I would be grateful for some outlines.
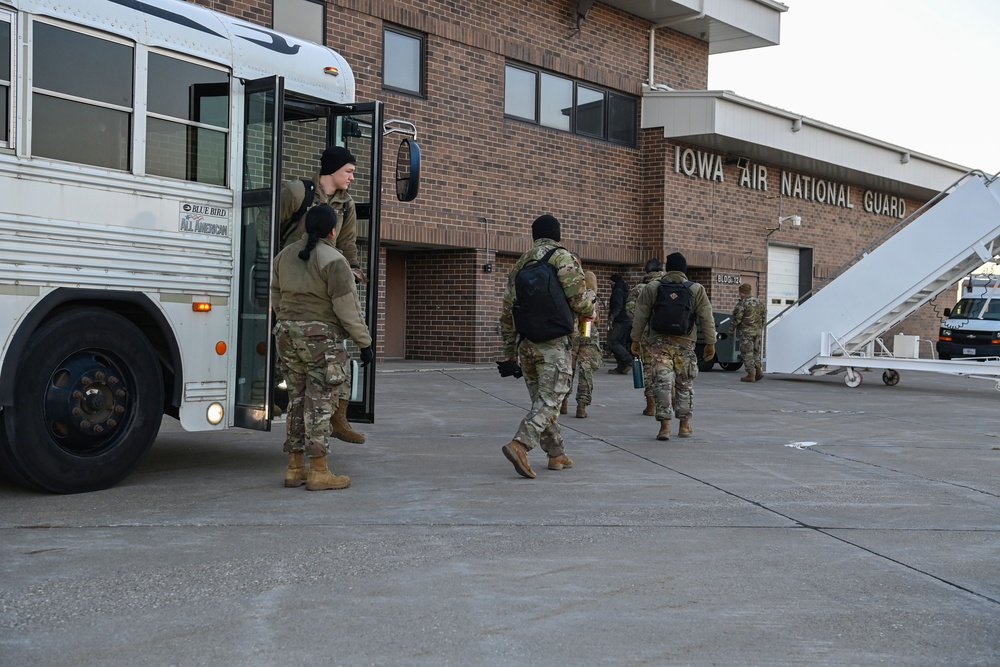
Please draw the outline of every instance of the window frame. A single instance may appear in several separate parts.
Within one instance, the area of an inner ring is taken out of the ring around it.
[[[136,117],[140,110],[136,86],[136,77],[140,46],[133,41],[78,25],[40,16],[33,18],[29,25],[31,49],[29,56],[31,83],[25,90],[29,111],[26,124],[26,140],[29,154],[33,157],[89,167],[127,173],[135,173],[135,149]],[[39,24],[82,35],[108,43],[127,47],[132,54],[129,71],[130,79],[131,106],[125,106],[101,100],[96,97],[83,97],[63,91],[44,88],[35,81],[38,42],[35,32]],[[41,117],[36,108],[36,95],[51,99],[83,105],[89,108],[125,114],[127,131],[125,165],[120,167],[91,162],[83,162],[63,156],[57,157],[40,154],[34,140],[36,124]]]
[[[0,73],[0,87],[6,88],[6,107],[3,114],[6,119],[6,125],[0,129],[0,148],[10,149],[15,146],[14,140],[16,135],[14,125],[15,92],[16,88],[14,83],[16,79],[17,55],[15,46],[17,37],[16,30],[16,24],[13,13],[0,9],[0,22],[7,24],[9,35],[9,42],[6,46],[8,51],[9,71],[5,73]],[[4,74],[10,78],[4,79]]]
[[[638,98],[606,87],[521,63],[505,62],[504,93],[504,118],[527,123],[557,131],[564,132],[617,145],[633,148],[637,148],[639,123],[638,113],[639,109]],[[572,86],[572,108],[569,115],[571,128],[567,130],[542,122],[542,82],[543,76],[570,82]],[[506,87],[508,72],[513,69],[534,75],[534,118],[529,118],[507,112],[508,91]],[[598,135],[580,128],[580,108],[579,99],[581,89],[601,94],[601,131]],[[626,100],[631,103],[633,112],[630,130],[630,140],[626,141],[617,137],[622,131],[612,132],[612,100]]]
[[[417,97],[425,98],[426,85],[427,39],[426,34],[393,24],[384,23],[382,34],[382,89],[385,90]],[[387,84],[385,75],[387,59],[386,38],[387,33],[392,33],[398,36],[415,40],[418,46],[418,75],[417,90]]]
[[[229,68],[191,57],[173,51],[151,48],[145,52],[144,70],[146,79],[145,96],[141,103],[145,120],[143,129],[145,149],[143,156],[144,174],[154,177],[224,187],[229,181],[232,120],[233,77]],[[218,125],[211,122],[195,120],[171,115],[162,111],[155,111],[150,108],[150,84],[154,83],[150,77],[151,68],[150,61],[154,56],[192,65],[220,73],[226,81],[195,85],[218,87],[226,91],[225,101],[226,125]],[[184,178],[151,172],[149,168],[149,151],[152,144],[150,140],[150,120],[168,123],[185,128],[185,135],[189,136],[188,141],[192,141],[195,153],[188,152],[189,144],[185,150],[186,174]],[[221,183],[201,180],[195,176],[198,172],[197,147],[200,139],[199,130],[219,135],[224,152],[222,163],[223,169]],[[196,139],[189,139],[192,134]]]

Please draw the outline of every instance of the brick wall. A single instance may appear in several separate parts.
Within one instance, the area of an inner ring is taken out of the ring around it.
[[[382,242],[407,250],[407,357],[423,359],[490,360],[501,353],[497,324],[500,302],[511,265],[530,244],[530,221],[548,211],[563,221],[563,240],[598,277],[606,304],[610,273],[621,273],[631,285],[639,279],[646,259],[681,250],[718,310],[730,310],[736,301],[736,285],[714,282],[720,272],[756,283],[759,295],[766,295],[767,243],[813,248],[815,284],[896,223],[894,219],[802,200],[781,199],[782,215],[800,214],[803,226],[767,234],[764,228],[777,224],[781,168],[770,164],[767,193],[737,186],[736,164],[726,164],[724,184],[673,172],[674,146],[656,129],[640,130],[637,148],[624,147],[504,118],[504,67],[508,59],[637,96],[648,73],[649,24],[598,2],[576,31],[576,0],[512,0],[505,2],[437,0],[332,0],[327,3],[327,42],[350,62],[356,77],[358,98],[384,101],[386,117],[415,121],[423,154],[421,195],[415,203],[399,204],[388,187],[384,193]],[[382,26],[386,22],[426,34],[426,96],[419,97],[381,89]],[[666,28],[656,31],[655,81],[679,89],[704,89],[707,83],[708,45]],[[199,0],[199,4],[270,26],[270,0]],[[899,328],[928,338],[936,336],[937,311],[954,301],[950,292]],[[388,140],[383,183],[391,184],[393,141]],[[853,187],[852,200],[860,202],[861,188]],[[481,271],[486,262],[495,266],[492,274]],[[912,212],[921,203],[906,202]],[[389,326],[382,313],[379,328]]]

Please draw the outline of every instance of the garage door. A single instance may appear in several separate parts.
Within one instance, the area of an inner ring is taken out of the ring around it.
[[[767,296],[767,316],[769,320],[778,314],[797,299],[799,295],[800,249],[769,245],[768,251]]]

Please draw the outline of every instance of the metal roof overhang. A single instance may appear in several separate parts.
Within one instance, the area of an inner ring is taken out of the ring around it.
[[[708,43],[710,54],[724,53],[779,44],[780,32],[780,14],[788,10],[787,6],[773,0],[602,0],[603,4],[616,8],[646,20],[658,27],[667,27]]]
[[[916,152],[738,96],[729,91],[668,91],[647,89],[642,97],[642,129],[662,128],[665,138],[733,157],[745,157],[754,162],[764,163],[840,182],[860,185],[866,188],[925,201],[951,185],[970,169]]]

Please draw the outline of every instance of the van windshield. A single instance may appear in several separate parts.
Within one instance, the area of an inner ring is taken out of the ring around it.
[[[952,310],[951,317],[956,318],[994,320],[1000,321],[1000,298],[987,299],[983,298],[962,298]]]

